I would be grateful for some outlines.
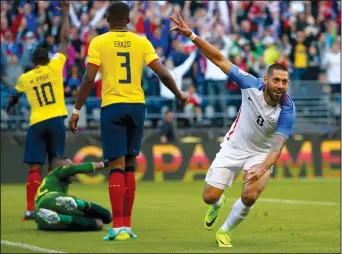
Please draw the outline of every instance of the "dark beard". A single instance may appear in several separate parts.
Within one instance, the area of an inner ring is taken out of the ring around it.
[[[270,97],[274,102],[278,102],[279,104],[280,100],[275,99],[273,95],[273,92],[270,88],[268,84],[267,84],[266,88],[267,92]]]

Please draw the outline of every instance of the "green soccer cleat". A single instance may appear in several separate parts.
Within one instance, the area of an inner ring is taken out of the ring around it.
[[[216,207],[212,205],[210,205],[205,217],[204,225],[207,230],[211,230],[218,220],[219,217],[219,213],[224,205],[225,201],[225,197],[222,193],[222,202],[220,206],[221,207]]]
[[[121,228],[116,234],[113,228],[110,228],[106,230],[108,230],[108,234],[104,237],[103,236],[103,240],[108,241],[116,240],[119,241],[127,240],[131,239],[131,237],[129,233],[127,232],[125,228]]]
[[[130,235],[131,239],[136,239],[137,237],[137,235],[133,233],[132,229],[130,229],[126,228],[127,233]]]
[[[46,223],[51,224],[56,224],[60,222],[60,218],[56,212],[54,211],[42,208],[41,207],[37,213],[37,217],[38,217],[44,220]]]
[[[218,246],[218,247],[229,248],[233,247],[232,243],[231,245],[231,240],[230,233],[223,231],[221,228],[217,231],[216,236],[216,242]]]

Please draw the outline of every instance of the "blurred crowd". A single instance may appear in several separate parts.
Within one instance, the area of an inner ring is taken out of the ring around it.
[[[340,63],[341,41],[341,2],[336,0],[323,1],[191,1],[171,0],[173,1],[126,1],[131,9],[131,20],[129,30],[147,37],[151,42],[160,58],[173,75],[179,87],[183,90],[187,90],[191,98],[191,102],[185,112],[196,119],[202,119],[203,104],[212,105],[215,111],[225,111],[227,104],[226,96],[239,94],[239,90],[235,84],[228,81],[227,76],[203,56],[198,51],[189,39],[168,30],[173,26],[168,16],[180,13],[186,22],[197,34],[211,43],[240,68],[258,77],[262,77],[269,65],[277,62],[286,65],[290,70],[292,83],[296,84],[298,80],[310,80],[321,82],[326,93],[341,94]],[[1,90],[2,98],[7,96],[7,91],[15,86],[19,75],[31,68],[30,59],[35,48],[39,45],[48,48],[51,57],[56,52],[61,28],[61,20],[58,6],[60,1],[31,1],[1,1]],[[89,43],[95,36],[109,31],[105,17],[105,12],[111,1],[71,1],[70,18],[72,27],[70,33],[69,57],[63,72],[66,97],[74,97],[80,84],[84,69]],[[147,96],[158,96],[166,100],[160,106],[170,106],[168,100],[173,99],[173,95],[162,85],[152,71],[146,68],[143,74],[142,85]],[[92,96],[101,97],[101,77],[99,73],[92,92]]]

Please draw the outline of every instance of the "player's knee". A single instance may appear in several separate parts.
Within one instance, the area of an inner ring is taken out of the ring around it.
[[[260,193],[260,192],[254,190],[254,191],[243,192],[241,196],[241,199],[244,205],[245,204],[247,206],[252,206],[256,201]]]
[[[205,203],[210,205],[216,203],[219,199],[220,197],[221,196],[216,193],[212,191],[208,191],[204,190],[202,197],[204,202],[205,202]]]

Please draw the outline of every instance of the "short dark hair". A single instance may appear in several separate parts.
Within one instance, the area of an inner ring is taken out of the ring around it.
[[[277,63],[270,65],[267,70],[267,75],[271,75],[272,74],[274,70],[279,70],[289,72],[287,68],[284,65]]]
[[[32,63],[35,65],[46,65],[48,64],[50,60],[49,61],[48,51],[47,49],[42,47],[38,47],[34,52],[32,58]]]
[[[115,2],[108,8],[107,13],[107,19],[108,23],[112,22],[113,21],[120,21],[118,22],[127,21],[128,23],[129,18],[129,14],[130,10],[128,5],[127,4],[123,2],[118,1],[116,2]]]

